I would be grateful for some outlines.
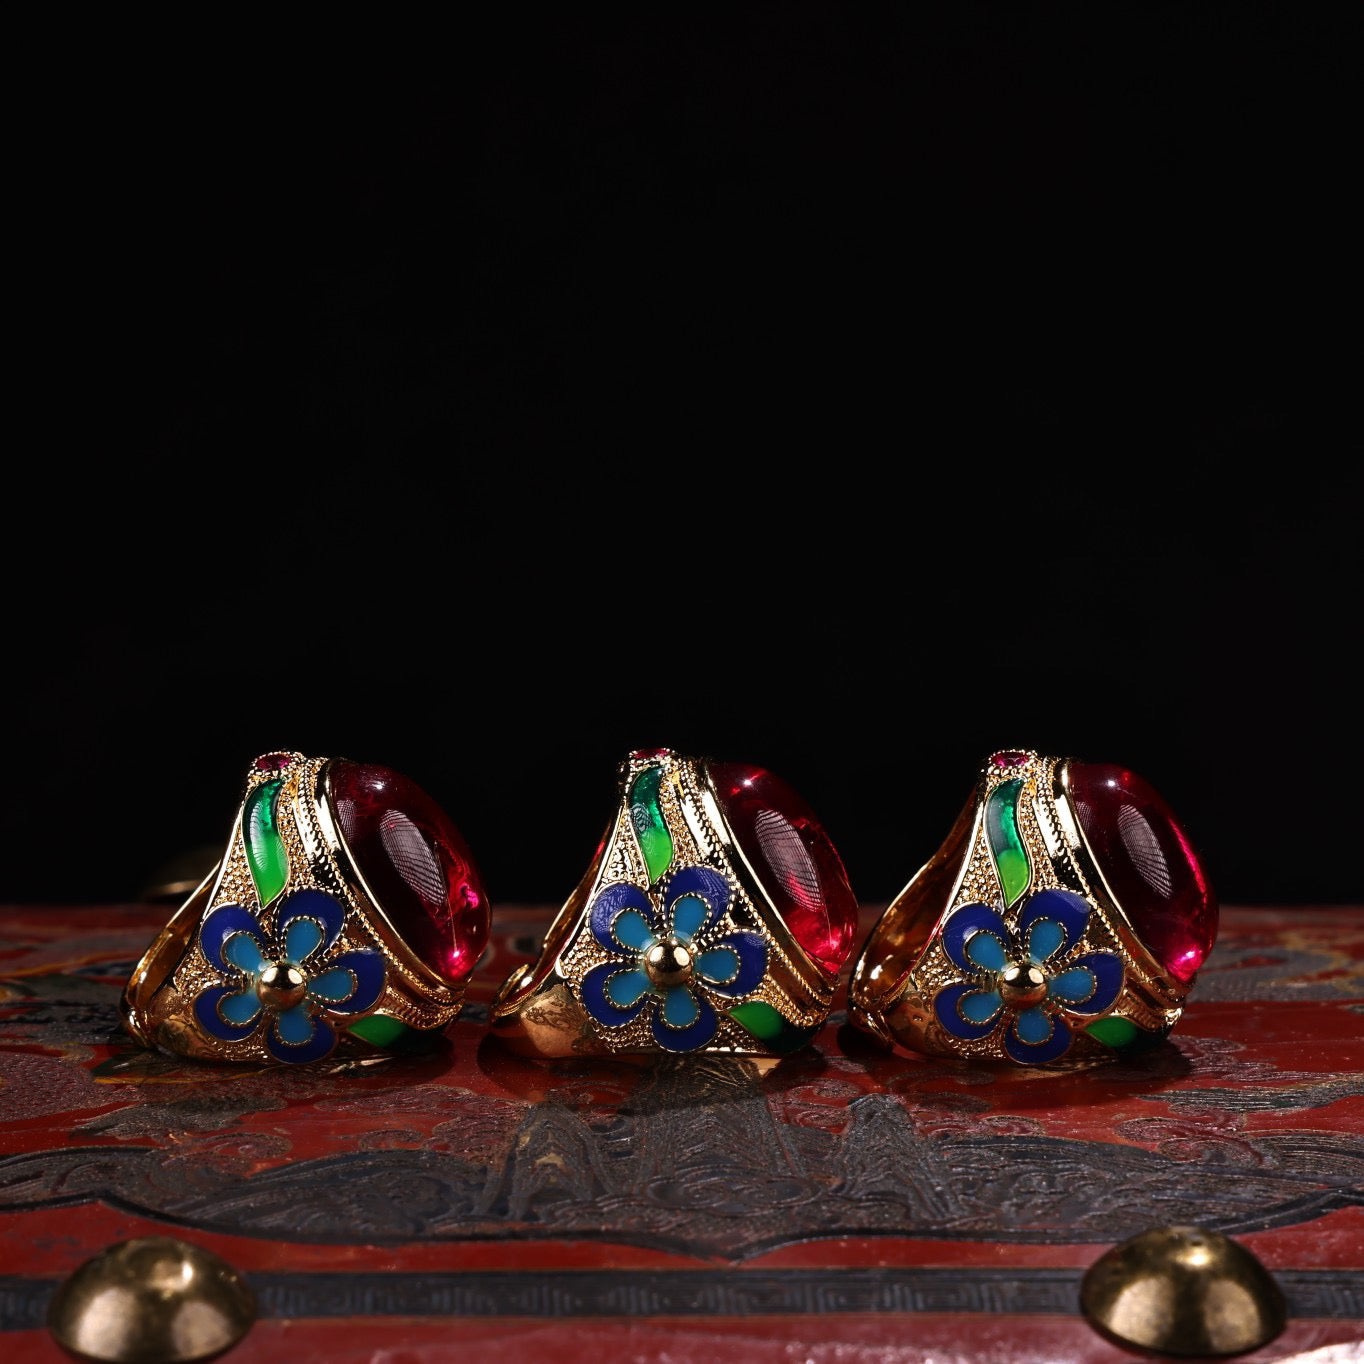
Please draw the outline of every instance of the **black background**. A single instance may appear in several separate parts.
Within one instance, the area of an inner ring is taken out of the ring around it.
[[[1344,194],[1358,167],[1345,110],[1344,33],[1291,5],[795,5],[517,14],[434,32],[297,32],[81,31],[36,54],[11,186],[17,387],[6,539],[11,735],[2,899],[97,902],[135,897],[172,855],[224,839],[248,762],[275,746],[387,763],[438,797],[474,847],[494,902],[560,901],[585,867],[614,799],[614,767],[631,747],[658,744],[768,766],[801,791],[827,824],[863,900],[889,899],[940,841],[985,754],[1013,744],[1131,765],[1170,799],[1228,902],[1360,900],[1353,770],[1358,689],[1357,425],[1341,421],[1355,377]]]

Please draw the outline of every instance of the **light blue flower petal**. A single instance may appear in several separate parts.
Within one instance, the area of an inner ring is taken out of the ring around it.
[[[959,1009],[960,1001],[967,996],[993,995],[999,1003],[997,992],[980,990],[974,983],[969,981],[950,984],[939,991],[934,998],[933,1007],[938,1021],[949,1034],[958,1038],[974,1040],[988,1035],[996,1025],[995,1017],[984,1023],[970,1023],[964,1018]]]
[[[962,971],[969,974],[978,969],[965,953],[965,942],[981,931],[988,931],[1002,942],[1008,940],[1008,931],[1002,918],[993,908],[979,903],[972,903],[960,907],[951,913],[942,932],[941,941],[944,950],[950,961]]]
[[[636,910],[647,920],[652,920],[656,911],[648,897],[640,888],[628,883],[615,883],[604,888],[593,901],[589,913],[591,931],[593,936],[600,945],[611,951],[619,950],[612,932],[612,925],[624,909],[629,908]]]
[[[961,1014],[969,1023],[977,1025],[985,1024],[995,1017],[1002,1006],[1002,998],[997,990],[982,990],[963,995],[959,1000],[957,1006]]]
[[[384,958],[375,949],[363,948],[343,952],[333,958],[329,969],[310,981],[309,988],[313,995],[323,997],[317,983],[334,992],[325,996],[329,1012],[357,1015],[368,1011],[379,999],[385,984]],[[350,988],[335,994],[344,981]]]
[[[964,947],[965,955],[975,965],[987,971],[1003,971],[1007,965],[1007,955],[1004,945],[999,938],[987,930],[981,930],[972,934],[966,941]]]
[[[281,902],[276,923],[276,930],[286,942],[293,922],[300,919],[311,921],[322,930],[320,945],[330,948],[339,938],[345,917],[345,907],[333,896],[318,889],[305,889],[290,893]],[[301,964],[302,958],[292,957],[294,964]],[[316,946],[309,950],[316,951]]]
[[[612,922],[612,932],[617,942],[626,949],[632,951],[642,951],[656,940],[656,935],[648,920],[636,909],[626,908]]]
[[[591,968],[584,977],[581,985],[582,1002],[593,1018],[608,1027],[622,1027],[635,1018],[644,1007],[647,996],[642,994],[635,1004],[626,1008],[616,1005],[607,993],[607,985],[614,976],[627,968],[619,960],[610,960]]]
[[[617,972],[608,979],[605,992],[612,1004],[621,1009],[630,1009],[650,988],[650,981],[645,971],[641,969],[628,969]]]
[[[200,926],[199,937],[201,948],[207,960],[215,966],[219,965],[230,970],[241,970],[225,954],[226,944],[237,934],[247,934],[254,938],[261,937],[260,926],[255,916],[240,906],[231,903],[221,905],[206,916]]]
[[[766,941],[759,934],[748,931],[737,931],[725,935],[712,945],[711,951],[732,951],[738,958],[738,971],[726,980],[707,978],[707,984],[717,993],[727,998],[739,999],[755,990],[766,974],[768,957]],[[704,953],[703,960],[710,953]],[[708,971],[701,974],[708,977]]]
[[[1039,891],[1030,897],[1019,914],[1018,927],[1019,938],[1030,945],[1030,954],[1035,965],[1041,965],[1058,952],[1079,942],[1085,931],[1092,907],[1084,897],[1076,893],[1057,889]],[[1040,938],[1032,938],[1032,928],[1043,921],[1053,921],[1060,931],[1059,941],[1055,929],[1045,930]],[[1051,949],[1044,955],[1040,950],[1045,947]]]
[[[1026,1065],[1044,1064],[1057,1059],[1069,1049],[1073,1036],[1069,1025],[1060,1017],[1049,1017],[1042,1009],[1034,1007],[1016,1016],[1012,1026],[1005,1031],[1004,1048],[1006,1055],[1015,1062]],[[1025,1040],[1025,1033],[1030,1037],[1039,1038],[1037,1042]]]
[[[255,938],[248,932],[237,932],[227,939],[223,947],[223,956],[233,965],[253,976],[258,974],[265,969],[267,962]]]
[[[295,1009],[276,1016],[274,1026],[267,1028],[265,1038],[267,1048],[277,1060],[292,1063],[305,1063],[323,1058],[331,1052],[336,1042],[336,1034],[324,1017],[308,1018],[299,1005]],[[290,1018],[290,1014],[302,1014],[302,1025]],[[287,1040],[286,1031],[292,1036],[300,1037],[298,1041]]]
[[[276,1027],[282,1042],[293,1045],[300,1045],[310,1040],[314,1032],[314,1023],[304,1006],[300,1004],[281,1012],[276,1019]]]
[[[355,988],[356,978],[353,972],[344,968],[335,968],[312,978],[308,984],[309,991],[319,998],[333,1002],[340,1002],[349,999]]]
[[[734,981],[739,972],[740,965],[739,954],[733,948],[721,946],[701,954],[695,962],[697,972],[711,984],[726,985]]]
[[[1035,965],[1041,965],[1062,946],[1066,939],[1066,930],[1054,919],[1042,919],[1035,922],[1029,930],[1027,940],[1027,949],[1031,962]]]
[[[695,997],[688,986],[670,986],[666,993],[662,1010],[663,1021],[669,1026],[676,1029],[684,1029],[696,1022],[700,1011]]]
[[[301,962],[322,943],[324,935],[322,927],[315,920],[304,918],[295,918],[288,924],[284,938],[284,955],[286,960],[296,964]]]
[[[684,895],[677,900],[672,908],[673,930],[676,936],[685,941],[689,941],[706,921],[711,911],[704,901],[693,895]]]
[[[1053,997],[1066,1002],[1081,1002],[1087,1000],[1094,994],[1097,984],[1094,973],[1084,967],[1076,967],[1055,976],[1049,982],[1048,993]]]
[[[261,1005],[253,985],[239,992],[223,996],[218,1005],[218,1009],[222,1016],[233,1024],[244,1026],[253,1021],[259,1014]]]
[[[1041,1007],[1034,1006],[1020,1012],[1016,1018],[1014,1026],[1020,1040],[1030,1045],[1039,1045],[1044,1042],[1051,1036],[1053,1024],[1049,1015]]]
[[[227,1041],[239,1041],[250,1035],[255,1029],[260,1016],[259,1012],[244,1024],[231,1023],[219,1013],[218,1004],[229,995],[235,993],[231,986],[215,985],[202,990],[194,999],[193,1010],[196,1021],[204,1032],[212,1037]]]
[[[732,888],[725,877],[711,868],[687,865],[669,876],[664,889],[665,918],[673,925],[676,935],[690,939],[708,924],[719,921],[728,910],[733,894]],[[694,897],[699,905],[679,903],[689,897]]]
[[[719,1019],[715,1010],[705,997],[697,997],[695,1001],[698,1009],[698,1016],[692,1025],[683,1029],[669,1028],[662,1016],[662,1010],[654,1010],[650,1022],[652,1034],[659,1047],[668,1052],[683,1053],[693,1051],[707,1044],[717,1032]]]
[[[1069,1011],[1085,1015],[1096,1015],[1105,1011],[1114,1003],[1121,991],[1124,979],[1124,969],[1121,959],[1112,953],[1094,951],[1074,960],[1069,970],[1052,982],[1052,992],[1056,993],[1057,982],[1072,976],[1087,975],[1093,988],[1087,993],[1076,992],[1065,999]]]

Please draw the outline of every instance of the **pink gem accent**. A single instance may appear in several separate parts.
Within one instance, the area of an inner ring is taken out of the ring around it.
[[[385,767],[335,760],[328,767],[327,782],[338,823],[351,854],[384,913],[414,952],[448,981],[456,984],[471,973],[487,944],[491,909],[480,876],[464,839],[438,804],[411,780]]]
[[[1015,751],[1002,751],[992,754],[991,763],[998,768],[1005,769],[1023,766],[1029,761],[1030,756],[1027,752]]]
[[[797,941],[810,956],[832,972],[838,972],[851,953],[859,907],[836,848],[811,810],[793,789],[764,769],[733,763],[707,763],[723,813],[739,845]]]
[[[646,748],[634,750],[630,755],[632,760],[638,762],[645,762],[659,760],[671,756],[671,749],[661,748]]]
[[[1218,902],[1197,854],[1166,803],[1142,777],[1117,765],[1076,762],[1069,763],[1069,789],[1082,829],[1107,882],[1147,950],[1182,983],[1190,984],[1213,946],[1218,924]]]
[[[292,761],[292,755],[285,753],[270,753],[257,758],[254,763],[254,769],[264,772],[280,770],[289,766]]]

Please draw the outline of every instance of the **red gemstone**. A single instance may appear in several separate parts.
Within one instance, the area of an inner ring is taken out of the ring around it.
[[[1084,834],[1108,884],[1137,933],[1155,959],[1183,983],[1191,982],[1213,946],[1218,922],[1218,902],[1194,848],[1161,796],[1138,775],[1117,765],[1077,762],[1069,763],[1069,790]]]
[[[637,762],[644,762],[658,760],[671,756],[671,750],[664,748],[645,748],[635,750],[630,754],[631,759]]]
[[[255,769],[259,771],[275,771],[288,767],[292,760],[292,755],[285,753],[270,753],[257,758],[254,763]]]
[[[1028,761],[1030,756],[1028,753],[1019,751],[1001,751],[993,754],[991,760],[992,764],[997,767],[1003,769],[1011,768],[1025,765]]]
[[[468,976],[481,956],[489,935],[490,910],[479,872],[460,833],[437,803],[411,780],[385,767],[335,760],[328,765],[327,780],[332,804],[342,835],[360,871],[392,925],[425,963],[454,984]]]
[[[738,843],[784,918],[793,935],[808,954],[832,972],[837,972],[851,954],[859,907],[836,849],[810,808],[787,784],[763,769],[742,764],[713,762],[707,764],[721,808]]]

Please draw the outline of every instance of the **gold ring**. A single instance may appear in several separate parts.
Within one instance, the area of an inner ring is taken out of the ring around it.
[[[224,1061],[305,1062],[323,1059],[342,1043],[348,1051],[402,1050],[444,1028],[458,1014],[466,981],[488,942],[489,906],[477,868],[458,830],[431,797],[409,779],[382,766],[275,751],[254,760],[222,859],[166,924],[132,972],[123,994],[124,1025],[140,1042],[184,1056]]]
[[[856,930],[857,903],[834,845],[805,802],[773,774],[747,765],[683,757],[667,749],[635,751],[621,766],[618,807],[593,861],[551,926],[537,962],[514,970],[502,984],[491,1011],[492,1032],[521,1054],[544,1057],[640,1053],[782,1055],[804,1044],[824,1023]]]
[[[850,1021],[888,1045],[898,1042],[917,1051],[1032,1064],[1139,1049],[1164,1039],[1178,1020],[1196,975],[1214,942],[1219,908],[1205,869],[1187,836],[1162,798],[1139,775],[1121,767],[1013,750],[995,753],[984,763],[974,792],[941,847],[886,909],[859,954],[849,987]]]

